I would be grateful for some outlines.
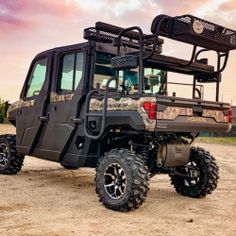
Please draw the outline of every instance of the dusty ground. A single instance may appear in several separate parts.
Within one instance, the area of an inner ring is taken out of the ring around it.
[[[0,176],[0,235],[6,236],[21,235],[67,235],[171,235],[236,235],[236,147],[232,146],[208,144],[202,144],[200,145],[209,150],[217,159],[220,169],[221,178],[217,190],[212,194],[203,199],[192,199],[181,196],[176,193],[169,183],[169,178],[166,176],[155,176],[151,181],[151,188],[146,201],[141,208],[133,212],[125,213],[114,212],[106,209],[100,204],[94,191],[94,170],[90,169],[83,169],[75,171],[71,171],[65,170],[58,164],[36,159],[31,157],[27,157],[22,171],[17,176]],[[10,133],[14,132],[13,127],[0,125],[0,133]]]

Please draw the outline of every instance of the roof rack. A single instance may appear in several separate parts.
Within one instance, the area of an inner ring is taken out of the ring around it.
[[[180,16],[172,17],[165,15],[159,15],[153,20],[151,28],[152,33],[166,37],[183,42],[189,43],[193,45],[199,46],[210,50],[214,50],[220,52],[228,52],[232,50],[236,49],[236,33],[235,31],[219,25],[210,22],[191,15],[184,15]]]
[[[157,64],[162,68],[182,73],[194,74],[193,87],[196,88],[196,82],[207,83],[212,82],[216,83],[216,101],[219,101],[219,85],[221,81],[221,73],[226,67],[228,60],[230,51],[236,49],[236,31],[227,28],[210,22],[191,15],[186,15],[171,17],[167,15],[160,15],[153,19],[151,27],[152,34],[148,35],[144,34],[141,28],[137,26],[123,28],[101,22],[97,22],[95,26],[84,30],[84,39],[93,40],[97,42],[110,43],[117,47],[117,56],[112,58],[111,63],[112,67],[116,70],[133,68],[138,66],[139,70],[138,89],[138,93],[142,94],[143,88],[143,71],[144,63],[151,62]],[[160,55],[162,47],[164,41],[158,37],[163,36],[175,40],[191,44],[193,47],[191,56],[189,60],[183,60],[179,58],[172,58]],[[215,51],[217,56],[217,63],[216,67],[209,65],[207,58],[200,58],[201,54],[208,51]],[[137,51],[131,52],[121,53],[120,48],[126,46],[137,49]]]
[[[84,38],[88,40],[93,40],[97,42],[108,43],[114,43],[115,39],[119,36],[119,34],[125,30],[125,28],[120,27],[109,24],[102,22],[96,22],[95,27],[91,27],[84,29]],[[139,49],[140,44],[139,41],[140,34],[138,32],[134,31],[129,31],[125,33],[121,36],[122,45],[127,46],[134,48]],[[144,47],[146,51],[152,51],[154,46],[154,37],[153,35],[149,35],[143,34]],[[162,49],[162,45],[164,42],[164,40],[159,38],[157,43],[155,46],[155,52],[157,53],[161,53]]]

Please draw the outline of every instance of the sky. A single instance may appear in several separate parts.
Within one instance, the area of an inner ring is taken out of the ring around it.
[[[20,92],[30,64],[35,55],[40,52],[54,47],[78,43],[84,41],[83,36],[83,29],[90,26],[94,26],[96,21],[102,21],[124,27],[135,25],[141,26],[145,33],[150,33],[151,22],[156,15],[161,14],[166,14],[172,16],[187,14],[191,14],[199,17],[236,30],[236,0],[196,0],[192,1],[186,0],[93,0],[6,0],[0,0],[0,97],[6,100],[15,101],[19,99]],[[227,69],[223,73],[223,82],[221,83],[220,100],[227,102],[232,102],[236,106],[236,50],[230,53],[230,57]],[[185,58],[189,58],[189,47],[167,41],[167,45],[164,46],[164,51],[169,55],[177,57],[181,55]],[[210,85],[205,91],[205,99],[211,99],[215,89]]]

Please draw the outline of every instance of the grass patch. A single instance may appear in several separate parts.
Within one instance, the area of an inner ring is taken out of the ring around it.
[[[221,144],[225,144],[236,145],[236,137],[198,137],[196,140],[196,142],[211,143]]]

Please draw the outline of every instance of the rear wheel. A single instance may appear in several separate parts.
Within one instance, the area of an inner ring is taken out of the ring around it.
[[[141,157],[131,152],[126,149],[113,149],[106,153],[102,159],[98,163],[96,170],[96,191],[101,202],[108,208],[113,210],[122,211],[128,211],[132,209],[137,208],[142,204],[146,196],[149,189],[148,176],[148,169]]]
[[[197,147],[192,147],[189,162],[187,165],[180,167],[176,167],[177,174],[171,176],[171,183],[175,188],[177,192],[183,195],[195,198],[204,197],[208,194],[211,194],[217,186],[219,175],[219,169],[217,165],[214,157],[209,154],[210,153],[201,148]]]
[[[3,135],[1,136],[0,137],[0,174],[14,174],[18,173],[21,169],[23,165],[24,157],[23,155],[19,155],[16,150],[16,139],[15,135]]]

